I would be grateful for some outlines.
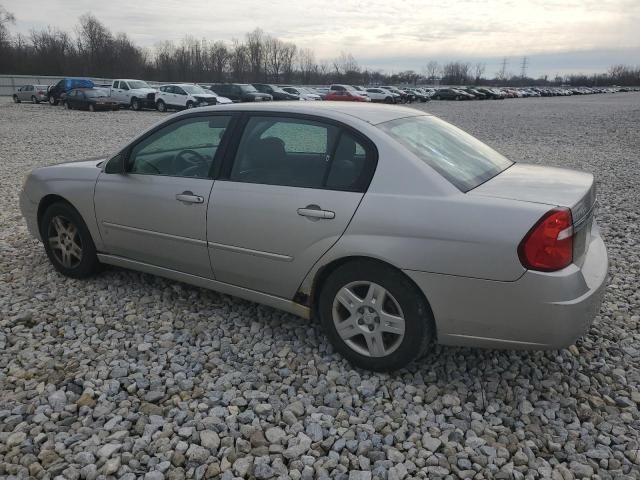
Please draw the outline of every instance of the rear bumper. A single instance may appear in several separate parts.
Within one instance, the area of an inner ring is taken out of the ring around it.
[[[608,266],[607,251],[595,221],[592,228],[591,241],[582,268],[574,264],[560,271],[548,273],[528,271],[515,282],[503,282],[410,271],[404,271],[424,292],[431,305],[436,323],[439,343],[451,345],[498,348],[539,349],[553,349],[568,346],[587,331],[600,308],[605,288]]]

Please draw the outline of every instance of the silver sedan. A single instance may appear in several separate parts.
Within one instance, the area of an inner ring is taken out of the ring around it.
[[[19,201],[31,234],[42,241],[53,267],[66,276],[85,277],[95,272],[100,263],[135,269],[255,301],[321,322],[334,347],[356,366],[377,370],[397,369],[422,356],[433,342],[451,345],[540,349],[567,346],[587,330],[600,306],[608,267],[607,252],[594,218],[595,192],[593,175],[576,171],[514,163],[454,126],[418,110],[381,105],[322,102],[267,103],[209,107],[169,116],[109,157],[37,168],[26,177]]]

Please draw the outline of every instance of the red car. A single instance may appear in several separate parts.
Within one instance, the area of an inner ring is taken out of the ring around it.
[[[351,91],[345,90],[332,90],[326,95],[325,100],[344,101],[353,101],[366,102],[371,100],[368,97],[357,94]]]

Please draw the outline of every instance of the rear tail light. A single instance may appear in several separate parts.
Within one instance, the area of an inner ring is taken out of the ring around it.
[[[518,247],[518,255],[523,266],[528,269],[542,271],[555,271],[567,267],[573,260],[573,224],[571,212],[568,208],[557,208],[546,213],[525,236]]]

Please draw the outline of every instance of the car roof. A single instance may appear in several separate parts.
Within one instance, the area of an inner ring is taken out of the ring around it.
[[[244,103],[229,105],[219,105],[199,108],[197,112],[209,111],[213,112],[230,111],[246,111],[272,113],[287,113],[307,115],[325,116],[329,118],[339,119],[341,116],[343,121],[348,121],[348,117],[356,118],[374,125],[401,118],[425,115],[431,115],[426,112],[412,108],[380,104],[343,102],[304,102],[293,101],[289,102]],[[184,111],[185,115],[191,111]]]

